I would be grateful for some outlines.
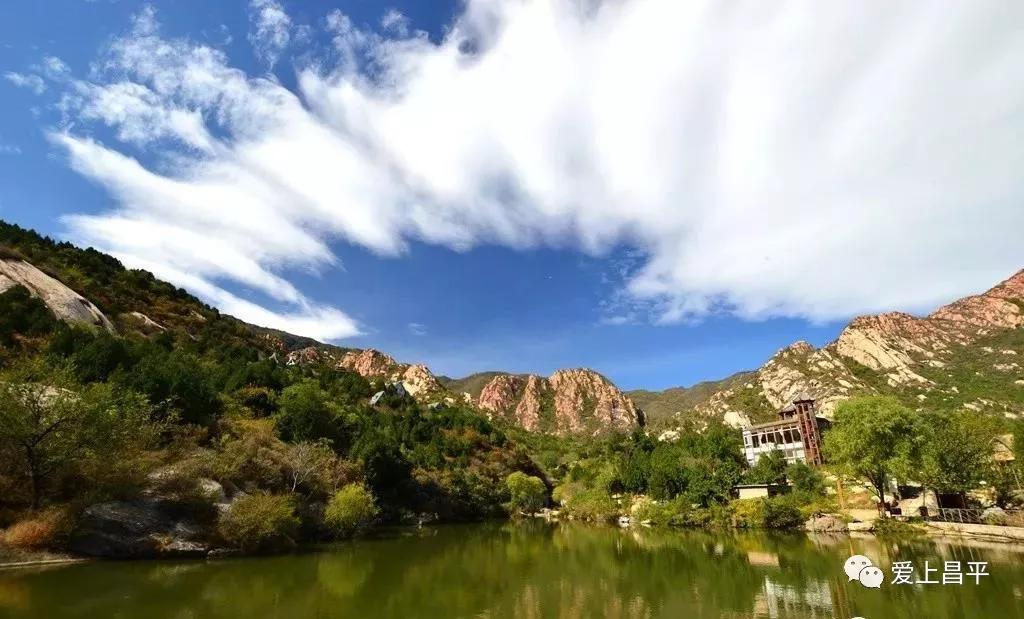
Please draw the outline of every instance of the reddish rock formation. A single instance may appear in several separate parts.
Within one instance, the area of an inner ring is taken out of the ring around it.
[[[339,368],[354,372],[368,378],[375,377],[388,376],[394,372],[399,364],[395,359],[379,351],[372,349],[346,352],[338,363]]]
[[[321,354],[317,347],[312,346],[292,351],[288,353],[286,360],[287,365],[303,365],[319,363],[321,360]]]
[[[500,375],[495,377],[482,390],[476,403],[480,408],[507,419],[529,430],[554,432],[561,434],[580,433],[595,434],[608,429],[627,430],[640,425],[640,414],[631,400],[607,379],[592,370],[583,369],[557,370],[551,377]]]

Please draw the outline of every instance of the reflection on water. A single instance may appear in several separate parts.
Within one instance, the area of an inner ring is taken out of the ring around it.
[[[912,617],[916,619],[977,618],[1024,619],[1024,549],[998,544],[974,544],[921,540],[882,543],[872,538],[661,531],[644,529],[625,530],[529,522],[522,524],[493,524],[390,531],[376,537],[300,555],[207,562],[89,563],[34,571],[0,570],[0,617],[23,618],[105,617],[190,618],[421,617],[611,618],[774,618],[787,619]],[[989,561],[991,575],[979,585],[885,586],[873,591],[847,581],[841,565],[851,554],[866,554],[889,573],[891,562]]]

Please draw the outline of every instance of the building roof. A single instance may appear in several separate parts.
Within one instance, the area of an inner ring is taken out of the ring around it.
[[[759,424],[753,424],[747,429],[752,430],[757,430],[778,427],[787,427],[791,426],[795,427],[799,427],[799,421],[794,418],[790,418],[786,419],[781,419],[768,422],[764,422]]]

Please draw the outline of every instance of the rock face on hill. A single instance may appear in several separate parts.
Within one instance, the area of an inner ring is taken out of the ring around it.
[[[88,324],[113,332],[114,328],[110,320],[91,302],[62,283],[26,261],[16,259],[2,258],[0,262],[0,293],[18,285],[23,286],[33,295],[42,300],[58,319],[71,323]]]
[[[568,369],[557,371],[547,378],[531,375],[497,375],[483,388],[476,402],[479,407],[495,416],[507,419],[529,430],[567,434],[594,434],[608,429],[627,430],[643,425],[642,415],[633,402],[608,380],[596,372],[586,369]]]
[[[377,350],[368,349],[347,352],[337,362],[337,366],[369,378],[382,378],[401,383],[407,392],[421,400],[435,400],[441,397],[472,403],[489,415],[510,421],[528,430],[565,434],[594,434],[609,429],[626,430],[640,426],[642,415],[633,402],[606,378],[591,370],[583,369],[560,370],[547,377],[494,373],[475,398],[473,394],[450,391],[446,386],[459,384],[451,379],[439,380],[425,365],[400,363],[390,356]]]
[[[740,384],[731,384],[676,415],[720,418],[742,426],[747,420],[770,418],[775,410],[789,402],[796,394],[807,393],[818,400],[820,410],[828,417],[839,402],[857,394],[891,394],[920,409],[950,409],[963,408],[993,412],[1013,417],[1024,415],[1024,390],[1018,381],[1024,380],[1024,270],[986,292],[953,302],[922,318],[896,312],[856,318],[843,330],[837,340],[820,349],[800,341],[781,350]]]
[[[346,352],[337,363],[337,367],[357,373],[367,378],[382,378],[395,382],[401,382],[406,392],[420,400],[432,399],[445,390],[438,380],[425,365],[400,363],[391,356],[373,349]]]

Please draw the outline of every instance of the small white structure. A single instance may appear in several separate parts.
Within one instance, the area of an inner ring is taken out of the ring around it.
[[[739,499],[749,499],[768,498],[785,492],[789,487],[778,484],[746,484],[734,486],[734,489],[737,493]]]

